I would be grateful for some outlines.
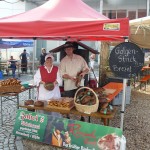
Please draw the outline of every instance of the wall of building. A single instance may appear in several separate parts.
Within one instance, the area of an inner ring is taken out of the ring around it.
[[[16,0],[8,0],[4,1],[0,1],[0,18],[8,16],[15,15],[20,13],[25,12],[25,2],[20,1]]]

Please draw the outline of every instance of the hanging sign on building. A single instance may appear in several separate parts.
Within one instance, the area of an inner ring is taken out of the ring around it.
[[[141,70],[144,64],[144,54],[140,48],[137,45],[130,42],[125,42],[118,45],[112,50],[110,54],[109,61],[110,68],[114,74],[118,76],[118,77],[127,78],[127,79],[130,78],[137,76],[137,75]]]

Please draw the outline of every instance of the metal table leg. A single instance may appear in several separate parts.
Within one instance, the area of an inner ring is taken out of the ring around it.
[[[29,99],[31,99],[31,89],[29,89]]]
[[[19,94],[17,94],[17,109],[19,109]]]
[[[1,97],[1,127],[3,124],[3,113],[2,110],[3,112],[2,107],[2,95]]]
[[[89,115],[88,120],[89,124],[91,121],[91,117]]]

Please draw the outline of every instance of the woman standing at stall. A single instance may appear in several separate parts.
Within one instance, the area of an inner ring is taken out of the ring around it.
[[[61,97],[59,86],[62,82],[62,80],[59,73],[58,67],[53,65],[54,58],[51,54],[47,54],[45,58],[45,64],[39,68],[34,76],[34,82],[35,84],[38,88],[38,94],[37,99],[40,100],[44,101],[45,105],[47,105],[47,100],[49,100],[53,98],[55,98],[57,99]],[[48,83],[52,84],[50,86],[54,88],[50,90],[47,90],[45,87],[45,85]],[[57,113],[53,113],[51,114],[55,114]]]

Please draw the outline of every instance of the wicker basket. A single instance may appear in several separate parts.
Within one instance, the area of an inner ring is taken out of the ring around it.
[[[82,87],[78,89],[75,94],[74,99],[75,106],[78,111],[83,113],[90,114],[94,112],[97,112],[99,104],[99,102],[98,98],[96,94],[91,88],[87,87]],[[89,105],[91,106],[87,105],[84,105],[76,103],[76,97],[78,93],[81,89],[87,89],[92,92],[93,92],[94,96],[95,94],[96,99],[96,103],[93,105]]]
[[[21,92],[21,85],[10,85],[8,86],[1,86],[0,89],[0,93],[17,93]]]

